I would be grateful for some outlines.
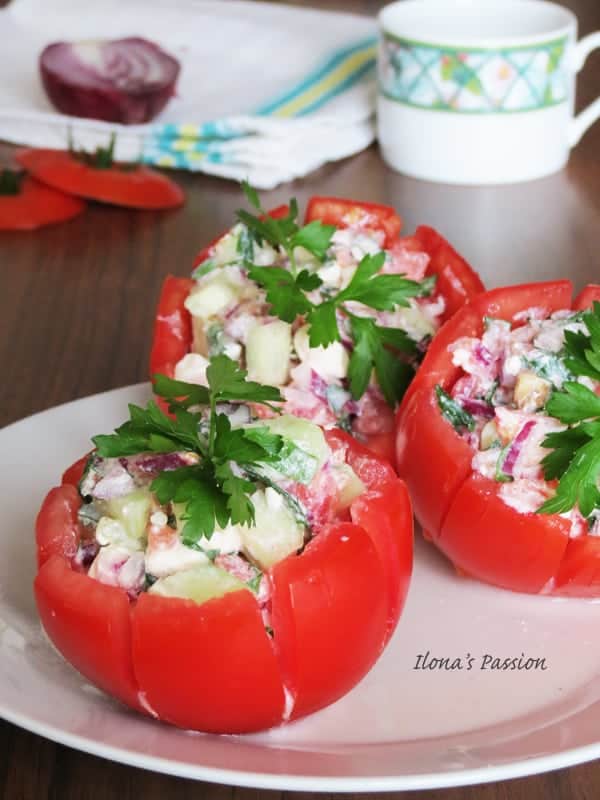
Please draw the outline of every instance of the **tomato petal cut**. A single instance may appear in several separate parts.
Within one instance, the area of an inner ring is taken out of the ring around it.
[[[551,313],[558,310],[571,308],[573,287],[570,280],[562,280],[523,284],[493,289],[473,299],[472,306],[482,320],[485,315],[511,321],[515,314],[532,307],[540,307]]]
[[[449,506],[459,487],[471,472],[473,452],[468,443],[462,439],[440,412],[434,390],[426,387],[412,393],[407,403],[402,406],[401,424],[398,430],[396,445],[397,467],[399,476],[405,481],[411,496],[415,514],[421,525],[429,531],[435,541],[439,534],[440,528]]]
[[[119,588],[106,585],[72,569],[64,558],[54,555],[45,562],[39,571],[34,584],[36,602],[43,626],[50,639],[65,658],[85,677],[98,687],[127,705],[143,712],[138,696],[138,688],[134,677],[131,650],[130,603],[126,592]]]
[[[538,593],[548,585],[557,573],[569,541],[570,522],[557,515],[544,515],[533,513],[522,513],[505,504],[499,495],[501,484],[474,472],[458,490],[447,513],[437,545],[460,569],[483,581],[515,591]]]
[[[553,594],[578,597],[600,597],[600,538],[590,536],[583,536],[569,540],[557,574]]]
[[[162,286],[155,321],[152,348],[150,358],[150,369],[151,377],[159,373],[172,377],[176,363],[190,351],[192,342],[192,329],[191,316],[184,303],[196,283],[191,279],[175,277],[169,274],[165,279]]]
[[[600,302],[600,285],[589,284],[583,289],[573,302],[573,310],[577,311],[590,309],[593,305],[594,302]]]
[[[76,554],[80,538],[80,524],[78,518],[78,511],[81,505],[81,499],[75,486],[68,482],[61,486],[53,488],[45,498],[36,519],[36,532],[37,560],[40,567],[54,555],[61,556],[70,561]]]
[[[67,194],[131,208],[148,209],[163,209],[179,207],[184,203],[184,192],[174,181],[148,167],[135,165],[128,169],[118,165],[107,168],[98,168],[87,164],[68,151],[45,149],[23,149],[16,152],[16,161],[38,180]]]
[[[395,472],[389,461],[371,450],[369,444],[363,445],[346,432],[338,428],[323,431],[330,448],[335,451],[342,448],[345,452],[345,460],[368,489],[377,488],[383,484],[393,480],[396,476]],[[393,441],[393,435],[389,433],[389,438]]]
[[[279,668],[271,642],[265,630],[257,602],[249,591],[243,590],[198,605],[188,600],[142,594],[133,611],[133,656],[135,673],[145,700],[153,711],[162,719],[183,728],[222,733],[243,733],[267,728],[281,722],[284,709],[284,692]]]
[[[394,480],[359,496],[351,506],[352,521],[367,532],[376,548],[385,574],[388,599],[388,613],[386,642],[390,638],[397,624],[404,605],[412,572],[413,548],[413,526],[412,507],[406,486],[402,480]]]
[[[430,255],[430,259],[426,274],[437,276],[435,293],[440,294],[445,298],[446,306],[442,319],[446,321],[470,299],[486,290],[479,276],[468,263],[450,244],[439,232],[428,226],[419,226],[414,235],[421,244],[421,248]]]
[[[305,224],[315,220],[339,227],[347,227],[352,224],[360,221],[361,217],[367,216],[369,220],[367,227],[385,232],[384,246],[389,249],[398,238],[402,225],[402,220],[393,207],[375,203],[354,201],[341,198],[314,196],[309,200],[305,216]]]
[[[61,485],[69,484],[77,488],[82,476],[90,456],[89,452],[80,459],[75,462],[62,474]]]
[[[323,530],[307,546],[301,555],[287,558],[271,569],[274,640],[279,654],[286,685],[296,699],[291,718],[295,719],[322,708],[343,696],[366,674],[381,653],[388,636],[388,598],[381,588],[386,579],[376,547],[364,529],[350,523],[343,523]]]

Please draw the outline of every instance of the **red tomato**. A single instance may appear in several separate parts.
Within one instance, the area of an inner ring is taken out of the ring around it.
[[[426,274],[437,276],[435,294],[444,296],[446,304],[443,320],[447,320],[470,299],[486,289],[478,275],[470,266],[464,258],[458,254],[445,238],[432,228],[427,226],[419,226],[414,235],[421,245],[421,249],[429,254],[430,258]]]
[[[483,317],[488,315],[511,321],[515,314],[530,307],[542,307],[549,313],[572,306],[572,284],[567,280],[499,288],[476,296],[443,326],[435,338],[397,415],[397,463],[399,475],[406,479],[416,515],[426,534],[450,559],[459,571],[493,584],[517,591],[578,595],[600,594],[600,548],[591,537],[569,540],[569,522],[560,516],[519,512],[504,503],[499,496],[500,485],[472,470],[473,451],[440,413],[435,394],[436,383],[449,391],[462,372],[453,363],[447,347],[461,336],[480,336],[483,331]],[[573,307],[585,307],[600,295],[600,287],[589,286],[580,294]]]
[[[163,209],[179,207],[184,203],[184,194],[180,187],[169,178],[145,166],[131,166],[125,167],[114,164],[106,169],[92,166],[67,151],[44,149],[25,149],[17,152],[16,156],[17,162],[41,182],[68,194],[125,207],[144,209]]]
[[[576,298],[573,304],[573,310],[583,310],[591,308],[594,302],[600,302],[600,285],[590,284],[584,288],[580,294]]]
[[[397,214],[394,208],[380,204],[365,202],[359,202],[340,198],[315,196],[309,200],[305,217],[305,224],[315,220],[339,227],[347,227],[364,219],[365,215],[369,218],[367,227],[374,230],[382,230],[385,234],[384,247],[391,247],[398,237],[402,226],[402,220]]]
[[[69,484],[77,488],[82,477],[89,458],[89,454],[87,454],[73,464],[63,473],[61,481],[62,485]]]
[[[59,651],[89,680],[126,704],[182,727],[215,732],[237,733],[262,729],[307,714],[336,700],[352,688],[373,665],[394,630],[403,607],[412,569],[412,512],[408,493],[389,465],[340,430],[327,433],[331,446],[342,450],[369,490],[354,501],[349,511],[354,523],[336,520],[312,539],[300,555],[290,555],[266,573],[272,587],[273,639],[266,633],[255,597],[245,589],[199,605],[186,600],[143,593],[136,602],[122,589],[101,584],[72,566],[80,536],[77,514],[81,501],[76,489],[69,483],[50,491],[37,518],[38,559],[41,565],[34,586],[42,624]],[[65,475],[78,473],[75,464]]]
[[[34,583],[36,602],[44,629],[55,646],[76,669],[95,685],[132,708],[143,710],[138,687],[133,673],[130,610],[127,594],[121,589],[103,584],[73,570],[65,557],[54,555],[40,569]]]
[[[150,358],[150,373],[151,377],[158,373],[173,377],[175,365],[185,355],[190,352],[192,341],[192,329],[191,316],[184,303],[194,285],[194,280],[187,278],[181,278],[169,275],[165,279],[162,286],[155,320],[153,341]]]
[[[85,202],[41,183],[33,178],[26,176],[21,180],[17,193],[3,193],[0,186],[0,230],[32,230],[36,228],[69,220],[80,214],[86,207]]]

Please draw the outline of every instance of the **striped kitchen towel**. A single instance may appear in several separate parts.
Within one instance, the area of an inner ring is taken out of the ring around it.
[[[51,9],[43,0],[16,0],[0,14],[0,34],[6,46],[0,51],[0,70],[4,59],[4,75],[21,75],[0,85],[0,138],[32,145],[66,147],[69,127],[78,146],[92,148],[106,141],[112,130],[117,132],[117,158],[125,160],[141,159],[147,163],[204,172],[238,180],[245,178],[259,188],[269,188],[306,174],[326,162],[343,158],[364,149],[374,140],[375,64],[375,26],[370,18],[243,0],[129,0],[89,0],[85,14],[76,13],[80,0],[53,0]],[[39,85],[36,57],[48,41],[115,37],[136,34],[152,39],[179,58],[182,68],[177,93],[154,123],[138,126],[122,126],[54,114]]]

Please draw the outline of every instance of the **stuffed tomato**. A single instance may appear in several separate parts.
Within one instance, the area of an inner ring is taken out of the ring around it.
[[[567,280],[502,288],[478,295],[441,328],[397,414],[397,471],[407,482],[417,518],[425,534],[456,566],[458,571],[499,586],[522,592],[580,596],[600,596],[600,309],[600,286],[589,286],[573,301],[571,283]]]
[[[238,733],[264,729],[314,712],[346,694],[375,663],[395,628],[405,600],[412,567],[412,511],[406,488],[389,465],[340,430],[325,432],[311,422],[282,414],[264,421],[253,417],[251,404],[280,400],[277,390],[240,380],[241,371],[223,355],[209,361],[207,389],[158,377],[157,387],[174,415],[170,418],[152,401],[146,409],[131,406],[131,418],[112,435],[94,437],[95,451],[65,472],[62,485],[51,490],[39,513],[36,527],[39,570],[34,584],[37,605],[45,630],[63,656],[90,681],[131,708],[182,728],[221,733]]]
[[[328,428],[340,426],[382,456],[393,459],[393,409],[405,391],[429,342],[441,324],[483,287],[477,275],[435,230],[420,226],[412,237],[400,237],[401,221],[392,207],[317,196],[309,201],[304,226],[297,225],[295,203],[265,213],[253,191],[246,187],[247,195],[257,214],[239,210],[237,224],[198,255],[192,279],[166,277],[158,304],[151,358],[151,373],[165,373],[187,381],[202,383],[208,357],[223,352],[246,367],[251,378],[281,387],[285,411]]]

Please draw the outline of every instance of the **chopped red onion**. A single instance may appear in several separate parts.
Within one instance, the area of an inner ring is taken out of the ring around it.
[[[536,424],[536,420],[528,420],[523,426],[513,441],[507,453],[502,466],[502,471],[508,475],[513,476],[515,465],[526,441]]]
[[[64,114],[126,124],[138,124],[150,121],[161,111],[174,93],[180,69],[180,63],[156,44],[139,36],[113,40],[94,40],[78,42],[59,42],[48,45],[41,53],[39,63],[42,81],[47,94],[54,106]]]
[[[474,415],[478,415],[487,418],[493,418],[495,413],[493,407],[488,404],[485,400],[461,396],[455,398],[465,410]]]

